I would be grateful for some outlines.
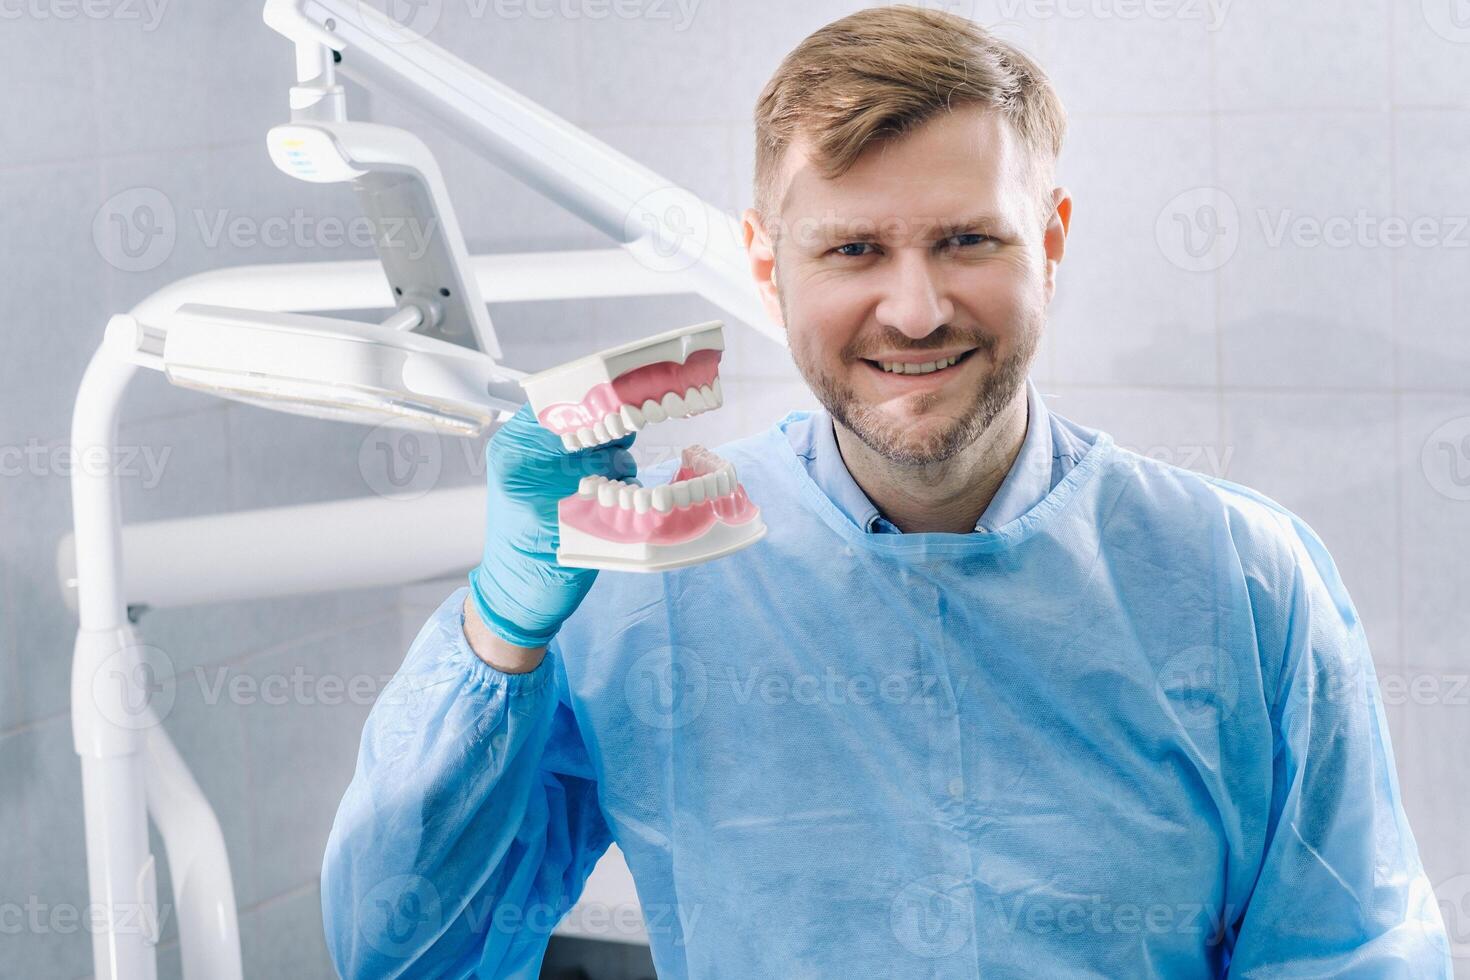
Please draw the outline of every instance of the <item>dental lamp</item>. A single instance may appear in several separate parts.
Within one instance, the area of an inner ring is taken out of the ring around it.
[[[419,425],[456,435],[475,436],[489,424],[496,409],[513,412],[518,403],[516,385],[504,380],[507,371],[474,351],[409,331],[422,321],[417,310],[409,306],[382,325],[317,316],[252,311],[186,303],[178,308],[162,348],[161,363],[168,380],[176,385],[290,413],[364,424]]]
[[[499,412],[513,412],[523,399],[514,381],[524,374],[495,364],[500,349],[437,163],[421,139],[403,130],[365,122],[305,120],[271,128],[266,139],[271,160],[287,175],[312,183],[350,182],[372,228],[375,247],[397,309],[380,325],[327,317],[192,304],[178,307],[158,353],[167,379],[176,385],[295,414],[364,424],[419,425],[457,435],[477,436]],[[335,115],[345,110],[326,62],[309,92],[329,93]],[[302,100],[298,85],[293,102]]]

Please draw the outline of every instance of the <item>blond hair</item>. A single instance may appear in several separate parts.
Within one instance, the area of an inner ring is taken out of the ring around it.
[[[1027,55],[966,18],[946,12],[899,5],[864,10],[837,20],[811,34],[786,56],[762,92],[756,104],[755,208],[767,221],[775,217],[777,182],[782,157],[795,138],[802,137],[818,173],[831,180],[848,171],[871,143],[901,136],[938,114],[959,106],[980,105],[999,111],[1019,136],[1030,154],[1040,220],[1050,216],[1050,183],[1066,131],[1066,111],[1043,70]]]

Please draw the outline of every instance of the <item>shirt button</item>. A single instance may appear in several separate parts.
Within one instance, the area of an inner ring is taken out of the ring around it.
[[[961,798],[964,793],[964,782],[960,777],[956,777],[950,780],[948,787],[949,794],[953,797],[957,799]]]

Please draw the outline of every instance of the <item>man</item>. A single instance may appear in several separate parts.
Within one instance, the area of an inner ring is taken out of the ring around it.
[[[1107,436],[1050,413],[1027,378],[1063,254],[1072,201],[1051,183],[1065,125],[1063,109],[1037,66],[966,20],[912,7],[859,12],[813,34],[785,60],[757,105],[757,205],[743,216],[751,267],[770,315],[785,326],[796,365],[827,411],[790,414],[771,430],[721,449],[765,514],[767,539],[722,560],[659,575],[597,574],[555,565],[556,504],[585,474],[629,472],[628,442],[569,454],[523,410],[487,446],[489,517],[484,561],[422,630],[365,729],[358,770],[338,815],[323,868],[323,909],[334,959],[344,976],[536,976],[548,934],[613,839],[633,870],[660,977],[1450,976],[1443,928],[1404,816],[1364,633],[1327,550],[1305,523],[1258,493],[1126,453]]]

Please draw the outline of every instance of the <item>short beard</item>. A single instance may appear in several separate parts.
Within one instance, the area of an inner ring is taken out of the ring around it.
[[[792,346],[793,359],[810,388],[835,421],[846,427],[874,453],[899,466],[920,467],[943,463],[972,445],[1011,403],[1024,383],[1039,339],[1037,324],[1027,324],[1014,351],[998,363],[985,379],[961,417],[917,442],[906,436],[900,424],[891,421],[881,410],[860,401],[853,390],[805,359],[801,351]],[[925,338],[923,347],[904,341],[891,344],[885,349],[914,351],[952,346],[957,339],[977,347],[969,356],[993,356],[997,345],[993,336],[962,336],[944,327]],[[938,392],[910,396],[912,408],[922,414],[939,400]],[[856,355],[844,349],[841,356],[845,363],[856,361]]]

